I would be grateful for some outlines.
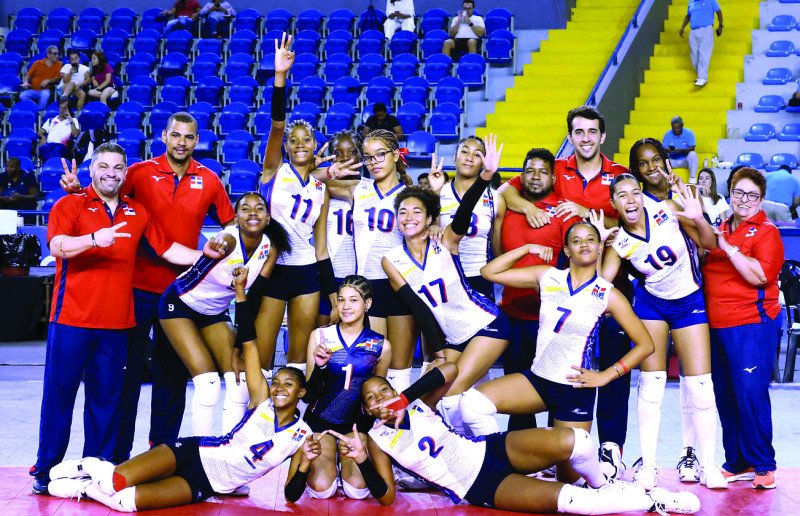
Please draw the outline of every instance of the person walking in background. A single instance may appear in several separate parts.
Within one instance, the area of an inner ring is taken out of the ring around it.
[[[691,62],[697,73],[696,86],[703,87],[708,81],[708,70],[713,50],[714,38],[714,31],[718,37],[722,35],[723,27],[723,15],[717,0],[689,0],[688,10],[678,34],[683,38],[686,25],[690,26],[689,46]],[[718,20],[718,26],[715,32],[713,26],[713,20],[715,12]]]

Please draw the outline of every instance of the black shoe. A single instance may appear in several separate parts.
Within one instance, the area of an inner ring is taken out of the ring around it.
[[[46,478],[34,477],[32,488],[32,493],[36,495],[48,495],[49,493],[48,489],[49,479]]]

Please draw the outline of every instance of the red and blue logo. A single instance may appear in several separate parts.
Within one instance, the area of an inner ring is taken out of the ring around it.
[[[596,284],[595,285],[591,291],[591,295],[598,298],[598,299],[603,300],[604,297],[607,289],[606,287],[602,287]]]
[[[663,209],[662,209],[657,213],[653,216],[653,217],[657,224],[660,225],[667,221],[668,217],[666,213],[665,213]]]
[[[192,176],[190,180],[190,188],[193,189],[202,189],[203,187],[203,178],[199,176]]]

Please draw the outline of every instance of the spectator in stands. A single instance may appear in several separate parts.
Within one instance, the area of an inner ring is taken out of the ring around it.
[[[91,60],[92,66],[92,88],[88,90],[88,95],[94,98],[98,98],[102,103],[107,104],[107,100],[116,92],[113,80],[113,69],[108,63],[105,55],[102,50],[98,50],[93,55]]]
[[[663,145],[669,152],[669,157],[670,165],[674,168],[689,168],[690,172],[690,182],[694,184],[698,167],[698,157],[695,150],[696,146],[696,139],[694,133],[689,129],[684,127],[683,119],[679,116],[674,116],[671,121],[672,129],[667,131],[663,138]]]
[[[73,140],[80,132],[80,125],[77,119],[73,118],[70,111],[69,100],[66,96],[62,96],[59,101],[59,114],[47,120],[43,125],[38,133],[41,139],[39,146],[39,153],[43,161],[47,161],[50,157],[66,157],[70,148]]]
[[[13,157],[6,162],[6,169],[4,173],[0,173],[0,209],[23,210],[32,210],[36,209],[36,200],[38,196],[38,188],[36,179],[33,174],[22,170],[19,158]]]
[[[384,32],[387,39],[391,39],[394,34],[397,30],[414,31],[415,27],[414,17],[415,13],[413,0],[387,0],[386,9],[387,18],[384,23]]]
[[[197,0],[177,0],[171,9],[162,11],[162,16],[172,16],[175,18],[166,23],[165,34],[177,30],[183,29],[192,31],[194,23],[199,14],[201,7]]]
[[[418,175],[417,182],[418,186],[419,186],[426,189],[431,189],[428,177],[429,173],[425,172]]]
[[[716,31],[716,36],[721,36],[723,28],[723,16],[717,0],[689,0],[688,10],[678,34],[683,38],[686,25],[690,25],[689,45],[691,62],[697,73],[696,86],[704,86],[708,81],[708,70],[713,50],[714,38],[713,20],[715,12],[719,23]]]
[[[800,107],[800,91],[796,91],[788,101],[788,106],[795,107]]]
[[[204,17],[208,27],[205,34],[210,37],[223,38],[228,32],[220,32],[220,26],[236,15],[235,11],[229,2],[221,0],[211,0],[203,6],[199,13],[200,18]]]
[[[765,200],[780,203],[789,207],[792,217],[797,218],[796,209],[800,204],[800,180],[792,174],[791,168],[787,165],[781,165],[777,171],[769,172],[766,175],[766,189]]]
[[[375,103],[373,110],[373,115],[368,118],[362,131],[363,138],[371,132],[378,129],[383,129],[393,132],[399,140],[404,137],[402,128],[397,118],[387,113],[387,106],[383,103]]]
[[[76,50],[71,50],[68,52],[69,58],[69,62],[62,67],[60,72],[61,76],[61,82],[58,87],[61,91],[62,96],[66,97],[75,96],[77,99],[77,110],[81,111],[86,99],[86,91],[92,80],[91,73],[91,69],[87,66],[81,63],[81,54]]]
[[[26,74],[25,79],[20,86],[24,89],[20,94],[20,100],[28,100],[38,104],[39,110],[44,110],[49,103],[53,87],[60,77],[61,63],[59,59],[59,49],[54,46],[49,46],[46,51],[46,55],[44,59],[37,60],[31,65]]]
[[[703,200],[705,212],[709,217],[712,226],[717,227],[727,218],[730,213],[730,207],[724,196],[720,195],[717,191],[717,186],[716,177],[714,171],[708,168],[702,168],[698,175],[697,186]]]
[[[762,174],[753,168],[742,168],[733,175],[731,194],[732,216],[719,227],[717,248],[708,252],[702,266],[708,321],[711,331],[712,378],[721,425],[725,457],[723,473],[729,481],[751,480],[754,488],[771,489],[776,487],[776,466],[769,392],[776,347],[780,338],[782,319],[779,299],[778,278],[784,259],[784,248],[779,231],[767,218],[762,209],[762,200],[765,194],[766,182]]]
[[[474,0],[464,0],[462,4],[462,9],[452,21],[449,30],[450,39],[446,40],[443,45],[442,52],[446,55],[452,57],[451,54],[455,48],[458,57],[464,53],[478,53],[478,42],[486,33],[484,21],[482,17],[474,14]]]

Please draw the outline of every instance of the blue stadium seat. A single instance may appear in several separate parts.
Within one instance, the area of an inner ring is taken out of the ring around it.
[[[425,131],[417,131],[407,135],[407,147],[409,151],[408,159],[416,160],[429,161],[436,146],[436,138],[431,134]]]
[[[158,137],[152,139],[149,148],[149,153],[150,157],[154,157],[159,156],[165,154],[166,150],[166,146],[160,138],[159,134]]]
[[[362,55],[356,69],[357,76],[362,85],[366,85],[371,80],[377,77],[382,77],[384,74],[385,60],[380,54],[365,54],[367,55]]]
[[[451,75],[452,59],[447,55],[439,53],[440,54],[435,54],[423,59],[424,63],[423,70],[423,76],[432,84],[438,84],[439,80],[443,78]]]
[[[137,52],[130,58],[125,67],[124,73],[129,83],[133,83],[134,78],[143,77],[151,77],[155,67],[156,61],[155,56],[144,52]]]
[[[356,43],[356,48],[357,54],[360,59],[369,54],[376,54],[383,55],[384,51],[384,43],[385,37],[383,32],[375,30],[369,30],[361,33]]]
[[[776,138],[776,131],[773,125],[765,123],[758,123],[752,125],[744,137],[745,141],[761,141],[765,142]]]
[[[323,50],[326,57],[338,54],[350,54],[353,38],[350,32],[342,30],[337,30],[330,33],[326,39],[324,45]]]
[[[22,56],[19,53],[10,51],[0,54],[0,70],[2,70],[4,74],[19,74],[23,60]]]
[[[466,90],[466,86],[462,80],[457,77],[445,77],[440,80],[434,93],[434,98],[437,104],[448,103],[452,103],[461,106],[463,105]]]
[[[195,102],[188,106],[187,111],[197,120],[198,130],[211,130],[213,122],[214,115],[217,111],[214,106],[213,106],[207,102],[198,101],[200,102]]]
[[[203,53],[195,57],[191,70],[192,81],[196,83],[206,77],[214,76],[218,75],[222,59],[219,54],[209,53]]]
[[[221,58],[223,51],[223,40],[215,38],[206,38],[197,40],[195,47],[195,52],[197,55],[201,55],[205,53],[209,53],[214,54]]]
[[[59,114],[59,108],[58,104],[55,100],[46,106],[44,115],[43,120],[47,120]]]
[[[117,140],[117,144],[121,145],[128,156],[136,156],[142,158],[144,154],[146,138],[143,132],[138,129],[126,129],[118,133]]]
[[[292,20],[292,15],[288,10],[279,8],[280,9],[275,9],[268,13],[266,18],[265,29],[268,31],[276,30],[289,33]]]
[[[96,101],[86,103],[78,119],[82,130],[105,130],[110,111],[109,107],[104,103]]]
[[[274,78],[270,78],[265,84],[262,91],[262,98],[267,102],[271,102],[273,86],[274,86]],[[291,98],[292,93],[293,89],[293,83],[288,77],[286,83],[286,97],[287,99]]]
[[[352,105],[345,103],[335,103],[329,107],[326,113],[325,124],[325,132],[329,137],[339,131],[352,129],[355,116],[355,110]]]
[[[776,15],[766,29],[770,31],[776,32],[785,31],[790,31],[795,29],[796,23],[795,18],[791,15]]]
[[[141,129],[145,111],[144,105],[138,101],[129,101],[120,104],[117,108],[115,113],[114,120],[115,132],[121,132],[130,129]]]
[[[315,54],[311,53],[306,53],[304,54],[298,54],[296,58],[291,70],[291,77],[294,82],[299,82],[308,77],[316,76],[319,65],[319,60]]]
[[[32,34],[37,34],[41,32],[41,28],[44,15],[41,10],[35,7],[26,7],[19,10],[16,15],[11,29],[24,29],[28,31]]]
[[[228,181],[231,197],[237,197],[247,192],[257,190],[259,178],[262,171],[262,166],[248,159],[236,162],[230,168]]]
[[[31,158],[33,154],[34,146],[38,138],[35,130],[31,128],[19,128],[11,131],[6,140],[5,145],[6,158],[17,157],[24,157]]]
[[[246,105],[253,109],[256,107],[259,85],[255,78],[247,76],[237,78],[228,91],[228,101],[231,102],[241,103]]]
[[[426,109],[424,105],[416,102],[404,102],[398,109],[396,116],[403,130],[404,134],[409,135],[415,132],[423,129],[423,125]]]
[[[394,57],[393,58],[390,68],[390,75],[397,86],[401,85],[409,78],[417,76],[417,70],[419,65],[419,61],[415,55],[411,54],[401,54]]]
[[[785,106],[785,100],[779,95],[764,95],[759,100],[758,104],[754,108],[754,112],[774,113],[783,110]]]
[[[188,58],[186,54],[174,52],[166,55],[162,58],[160,66],[158,70],[158,75],[164,80],[170,77],[181,75],[185,75],[188,67]]]
[[[762,156],[758,153],[743,153],[738,156],[734,166],[745,166],[754,168],[759,169],[763,169],[765,164]]]
[[[786,57],[794,54],[796,49],[794,45],[791,41],[785,40],[780,40],[772,42],[769,48],[766,52],[766,56],[771,57]]]
[[[323,105],[326,89],[326,85],[324,80],[315,76],[310,76],[299,82],[297,90],[297,100],[300,102],[308,102],[313,103],[319,106]]]
[[[237,130],[228,134],[225,139],[222,146],[222,163],[226,165],[231,165],[236,162],[250,158],[253,144],[255,139],[249,132],[242,130]]]
[[[456,74],[464,83],[468,87],[483,87],[485,82],[486,60],[479,54],[466,54],[460,57],[457,69]]]
[[[770,69],[765,77],[762,81],[762,84],[767,85],[782,85],[794,80],[793,72],[789,69],[780,67],[782,68],[776,68]]]
[[[219,134],[224,135],[239,130],[245,130],[250,110],[249,105],[241,102],[232,102],[225,106],[220,114],[217,124]]]
[[[198,133],[198,140],[193,154],[196,159],[211,158],[216,158],[217,154],[217,149],[216,149],[218,140],[217,136],[211,131],[207,130],[200,130]]]
[[[65,37],[64,33],[56,29],[50,29],[42,32],[39,36],[36,43],[37,51],[40,53],[44,53],[49,46],[55,46],[59,49],[59,53],[64,47]]]
[[[129,33],[122,29],[109,29],[103,36],[101,43],[101,47],[105,53],[112,52],[121,55],[125,55],[128,49],[130,37]]]
[[[358,79],[348,76],[336,79],[331,91],[331,97],[334,103],[344,102],[354,107],[357,105],[361,92],[362,86]]]
[[[352,59],[348,54],[342,53],[327,55],[323,72],[327,85],[332,85],[337,79],[350,75],[352,66]]]
[[[31,101],[26,100],[17,102],[10,109],[7,120],[7,124],[10,130],[22,128],[29,128],[34,130],[38,128],[38,105]]]
[[[772,156],[769,163],[765,168],[767,172],[772,172],[780,169],[781,165],[786,165],[793,169],[798,169],[798,160],[796,156],[792,154],[786,153],[780,153]]]
[[[149,107],[153,105],[155,91],[158,83],[152,77],[145,75],[132,78],[126,92],[128,101],[137,101],[145,107]]]
[[[49,212],[57,201],[64,196],[68,195],[64,190],[59,187],[55,190],[46,193],[44,201],[41,209],[44,211]],[[45,221],[47,220],[47,216],[45,216]]]
[[[501,29],[493,32],[485,43],[486,57],[487,62],[501,64],[511,63],[513,59],[514,34],[507,30]]]
[[[382,31],[384,23],[386,19],[386,15],[381,9],[368,9],[363,11],[359,17],[358,24],[358,30],[362,33],[369,30],[373,30]]]
[[[459,139],[459,122],[457,116],[450,112],[444,111],[440,111],[435,108],[430,118],[430,131],[437,141],[452,141]]]
[[[163,130],[165,130],[169,117],[176,112],[179,111],[179,107],[175,103],[167,101],[163,101],[154,105],[151,110],[149,120],[150,133],[155,139],[159,138]]]
[[[329,33],[338,30],[343,30],[352,33],[353,31],[353,25],[355,18],[355,13],[348,9],[338,9],[331,12],[328,18],[326,27]]]
[[[60,157],[52,157],[43,162],[39,176],[40,188],[43,193],[50,192],[63,191],[59,184],[63,171]]]
[[[239,78],[244,77],[252,77],[252,72],[255,62],[252,54],[238,53],[229,57],[224,69],[224,76],[226,83],[232,83]]]
[[[318,125],[321,112],[320,107],[311,103],[306,102],[297,104],[292,110],[289,117],[289,121],[304,120],[308,122],[314,127]]]
[[[256,44],[258,38],[256,32],[246,29],[238,30],[232,34],[228,42],[228,54],[233,55],[238,53],[242,53],[254,55]]]
[[[252,128],[257,135],[262,136],[266,135],[269,131],[271,127],[271,105],[267,103],[261,105],[258,109],[253,119],[253,126]]]
[[[215,159],[209,158],[205,158],[199,161],[201,164],[214,172],[218,176],[222,176],[224,168],[222,164]]]
[[[398,56],[404,54],[409,54],[416,55],[417,36],[411,31],[400,30],[395,32],[389,44],[389,49],[391,53],[392,59],[394,59]]]
[[[324,16],[319,10],[313,9],[308,9],[299,13],[296,22],[295,30],[299,32],[305,30],[311,30],[317,33],[321,33]]]
[[[259,46],[259,52],[261,56],[268,54],[274,54],[276,41],[277,41],[279,45],[282,37],[282,32],[278,30],[273,30],[267,32],[263,37],[260,45]]]
[[[256,78],[260,83],[264,83],[270,79],[274,77],[275,72],[274,67],[274,53],[263,55],[259,61],[258,66],[256,70]]]
[[[162,34],[166,25],[166,18],[161,13],[162,8],[154,7],[145,10],[142,15],[140,23],[140,31],[147,30],[153,30],[160,34]]]
[[[381,102],[390,105],[392,102],[395,92],[395,86],[393,81],[387,77],[382,76],[371,79],[367,85],[365,92],[365,95],[367,103],[376,103]]]
[[[312,30],[303,30],[296,34],[293,44],[293,49],[297,55],[306,54],[318,54],[321,38],[319,33]]]
[[[78,168],[77,175],[79,182],[83,185],[87,185],[91,183],[91,179],[90,166],[91,160],[85,160]],[[132,155],[127,157],[127,163],[129,167],[132,163],[131,159],[139,159],[138,156]],[[63,191],[61,188],[58,189]]]
[[[86,7],[78,15],[77,25],[78,29],[85,30],[90,30],[97,34],[102,34],[105,27],[105,23],[106,13],[102,10],[96,7]]]
[[[447,30],[447,22],[449,18],[449,13],[443,9],[439,8],[432,8],[423,13],[420,23],[420,29],[423,35],[425,35],[434,30]]]
[[[191,86],[191,82],[185,77],[181,75],[169,77],[165,80],[160,92],[160,97],[162,101],[170,101],[178,105],[180,109],[184,110],[188,104],[188,99]]]
[[[502,8],[493,8],[487,12],[484,18],[485,28],[486,34],[489,35],[493,34],[497,30],[511,30],[512,15],[509,10]]]
[[[63,33],[68,34],[72,33],[75,16],[74,12],[70,9],[65,7],[61,7],[53,9],[49,12],[45,23],[45,29],[57,29],[62,31]]]
[[[401,105],[407,103],[418,103],[422,105],[428,105],[428,101],[430,90],[430,86],[428,82],[425,78],[417,76],[408,78],[404,81],[400,90],[400,95]]]
[[[785,125],[780,132],[776,138],[780,141],[800,141],[800,123],[791,123]]]
[[[71,35],[70,44],[71,49],[89,54],[93,53],[96,46],[98,37],[96,33],[89,29],[78,29]]]
[[[136,12],[132,9],[125,7],[115,9],[111,14],[108,23],[108,30],[118,29],[123,30],[129,34],[133,34],[135,29],[137,16]]]
[[[450,37],[445,30],[431,30],[430,32],[426,32],[424,37],[420,45],[421,52],[423,61],[433,55],[442,53],[443,43]]]
[[[233,29],[234,33],[243,30],[249,30],[256,34],[262,34],[262,25],[263,17],[256,9],[244,9],[237,13],[233,21]]]
[[[24,57],[30,57],[33,38],[31,32],[26,29],[15,29],[8,32],[6,36],[4,48],[5,52],[14,52]]]
[[[134,56],[141,53],[147,53],[156,56],[160,55],[160,52],[162,37],[161,33],[153,29],[144,29],[135,35],[132,48]]]
[[[216,107],[220,106],[223,90],[225,83],[221,78],[214,76],[210,76],[199,80],[194,92],[194,97],[196,101],[206,102]]]
[[[167,35],[165,42],[165,53],[181,53],[188,56],[193,46],[194,36],[187,30],[179,29],[181,30],[174,30]]]

